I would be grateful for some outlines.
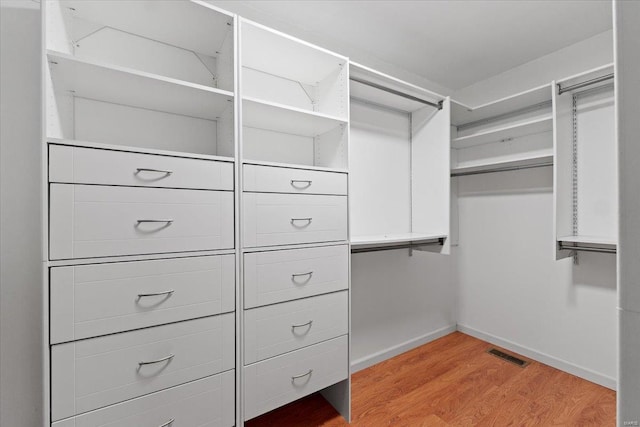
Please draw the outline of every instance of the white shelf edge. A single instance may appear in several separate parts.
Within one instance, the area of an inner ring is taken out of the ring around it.
[[[572,75],[564,77],[555,81],[556,84],[562,84],[566,82],[596,73],[609,69],[614,70],[614,63],[609,63]]]
[[[73,55],[48,49],[46,53],[48,60],[54,60],[57,58],[93,66],[131,75],[161,82],[203,91],[218,95],[234,98],[234,93],[226,90],[211,87],[200,84],[164,76],[131,68],[110,64],[104,62],[79,58]]]
[[[523,96],[527,95],[533,92],[539,91],[545,89],[549,89],[549,100],[551,100],[551,82],[511,95],[492,101],[472,107],[470,108],[473,110],[478,110],[492,106],[498,104]],[[459,105],[467,106],[459,102],[458,102]]]
[[[133,146],[117,145],[104,143],[46,137],[46,141],[51,144],[71,146],[76,147],[101,149],[106,150],[128,152],[176,157],[188,158],[206,160],[211,160],[235,163],[234,157],[232,157],[192,153],[176,151],[153,149]]]
[[[350,240],[351,246],[354,248],[371,247],[380,247],[405,243],[417,243],[447,238],[448,235],[440,233],[431,234],[429,233],[391,233],[389,234],[358,236],[352,236]]]
[[[488,170],[496,168],[528,166],[548,163],[554,161],[554,155],[551,153],[549,154],[530,156],[524,156],[520,158],[502,161],[485,162],[467,166],[458,166],[451,168],[451,174],[457,173],[472,172]]]
[[[311,116],[334,121],[336,122],[336,125],[341,124],[346,124],[349,120],[346,118],[341,118],[337,116],[330,115],[323,113],[304,109],[270,101],[248,96],[243,96],[241,101],[247,101],[279,109],[296,113],[305,114]]]
[[[529,127],[536,127],[536,125],[540,125],[548,122],[552,125],[553,119],[552,115],[546,115],[542,118],[539,118],[516,124],[494,129],[484,131],[474,134],[460,137],[452,139],[451,143],[453,149],[459,149],[482,144],[499,142],[502,138],[476,143],[474,145],[473,141],[479,139],[483,139],[492,135],[499,135],[499,134],[520,129],[525,129]],[[457,145],[462,144],[467,142],[469,145],[455,147]],[[528,134],[521,134],[517,137],[525,136]],[[532,134],[545,132],[541,131],[539,132],[532,132]],[[551,126],[547,131],[552,131]]]
[[[340,173],[348,173],[348,170],[344,168],[336,168],[315,166],[287,163],[282,162],[262,161],[258,160],[244,159],[241,163],[246,164],[261,166],[281,167],[282,168],[297,169],[315,171],[320,171]]]
[[[575,243],[579,243],[593,245],[617,246],[617,241],[613,238],[608,238],[599,236],[581,235],[574,236],[573,234],[569,236],[562,236],[555,239],[559,242]]]

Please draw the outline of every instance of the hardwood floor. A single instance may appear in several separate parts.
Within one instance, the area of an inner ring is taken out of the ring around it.
[[[352,426],[423,426],[427,427],[454,426],[615,426],[616,406],[616,392],[534,361],[522,368],[486,353],[491,344],[457,332],[354,374],[352,378]],[[322,397],[316,394],[300,400],[247,422],[246,427],[278,426],[283,427],[343,426],[348,425]]]

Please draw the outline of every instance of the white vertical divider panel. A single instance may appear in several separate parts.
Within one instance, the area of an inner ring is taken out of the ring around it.
[[[573,195],[572,178],[572,98],[570,93],[558,96],[557,85],[553,81],[552,86],[553,130],[554,161],[553,170],[554,220],[554,236],[555,260],[572,256],[571,251],[560,251],[556,242],[560,237],[572,235],[573,231],[572,213],[573,207],[572,199]]]
[[[620,426],[640,422],[640,365],[638,361],[640,342],[638,331],[640,327],[640,266],[638,262],[640,255],[640,194],[638,190],[638,184],[640,156],[640,122],[637,116],[640,109],[640,35],[638,31],[640,27],[640,2],[616,0],[614,4],[615,77],[616,107],[616,133],[619,152],[619,224],[618,251],[619,333],[619,347],[618,422]]]
[[[450,228],[450,199],[451,195],[450,186],[450,154],[451,126],[450,99],[446,98],[442,104],[442,109],[438,110],[431,107],[424,107],[411,114],[412,138],[411,144],[412,166],[412,180],[411,184],[412,198],[412,231],[419,233],[430,233],[436,235],[440,234],[449,236]],[[446,254],[450,253],[450,243],[448,238],[446,243],[442,248],[441,252]]]

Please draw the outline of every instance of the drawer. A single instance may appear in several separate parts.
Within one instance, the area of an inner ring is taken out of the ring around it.
[[[234,248],[234,192],[221,191],[187,190],[126,187],[60,184],[50,184],[50,259],[62,259],[175,252],[204,250],[229,249]]]
[[[92,184],[157,187],[204,189],[213,190],[234,190],[234,164],[230,162],[196,159],[89,148],[49,144],[49,181],[61,183]]]
[[[263,252],[248,253],[244,254],[244,300],[246,308],[250,308],[347,289],[349,278],[349,250],[347,245],[321,247]]]
[[[255,192],[294,193],[319,194],[347,195],[347,174],[341,173],[318,171],[290,168],[265,166],[246,164],[243,167],[243,181],[244,191]]]
[[[348,295],[346,291],[329,294],[247,310],[244,314],[245,323],[244,330],[245,354],[245,364],[249,364],[340,336],[348,333]]]
[[[244,224],[243,238],[245,247],[260,247],[264,246],[309,243],[340,241],[347,241],[347,196],[341,196],[254,193],[243,193]]]
[[[232,369],[235,364],[235,342],[234,313],[188,321],[52,346],[51,353],[51,413],[54,421],[86,412]]]
[[[235,255],[224,255],[175,259],[99,264],[50,268],[50,336],[53,344],[206,316],[233,311],[235,306]]]
[[[247,366],[244,371],[245,421],[250,419],[348,378],[348,336],[343,336],[331,340]]]
[[[170,426],[191,427],[232,427],[235,422],[235,375],[233,370],[182,385],[93,411],[88,413],[53,423],[51,427],[98,427],[102,426],[119,427],[155,427],[166,425],[169,421],[174,420]]]

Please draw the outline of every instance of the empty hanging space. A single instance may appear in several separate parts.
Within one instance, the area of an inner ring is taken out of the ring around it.
[[[234,62],[233,57],[234,43],[233,16],[199,2],[189,1],[107,1],[47,0],[46,5],[46,69],[47,137],[52,141],[77,141],[228,157],[234,157]]]
[[[348,78],[347,59],[246,20],[241,20],[241,71],[244,159],[251,161],[288,164],[322,168],[347,169]]]
[[[551,166],[553,162],[553,139],[552,90],[551,85],[546,85],[475,107],[470,107],[452,100],[452,123],[454,127],[451,144],[451,156],[452,160],[451,175],[458,176],[504,170],[512,170],[532,167]]]
[[[556,86],[556,124],[555,145],[557,164],[555,171],[555,214],[558,257],[570,256],[572,250],[615,253],[617,243],[618,221],[617,148],[615,137],[615,126],[613,66],[606,66],[560,81]]]
[[[351,104],[350,216],[350,225],[352,252],[357,252],[429,245],[441,246],[449,234],[449,101],[436,94],[357,64],[352,63],[350,88]]]

